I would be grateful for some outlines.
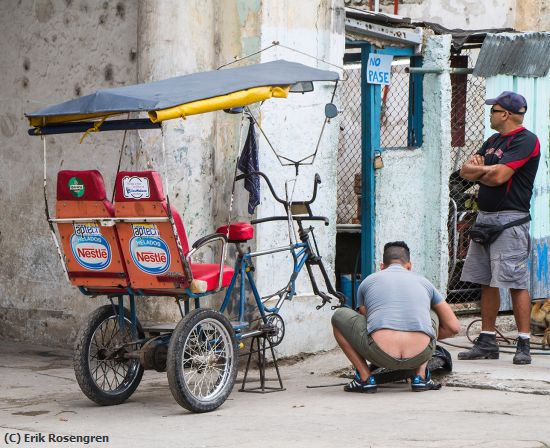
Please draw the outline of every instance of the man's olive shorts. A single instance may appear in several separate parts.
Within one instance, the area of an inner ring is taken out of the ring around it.
[[[344,337],[360,355],[370,362],[377,366],[393,370],[403,370],[416,369],[431,358],[435,349],[436,340],[432,339],[426,348],[419,354],[411,358],[398,359],[386,354],[376,343],[368,333],[366,317],[349,308],[339,308],[334,313],[332,319],[332,325],[338,329]],[[439,320],[437,314],[432,310],[430,310],[433,328],[437,336],[439,325]]]
[[[471,240],[461,276],[461,281],[465,281],[498,288],[527,289],[529,280],[528,261],[530,246],[529,223],[524,223],[504,230],[494,242],[486,247]],[[476,221],[478,223],[493,225],[498,224],[502,225],[525,217],[528,213],[515,211],[487,212],[480,211]]]

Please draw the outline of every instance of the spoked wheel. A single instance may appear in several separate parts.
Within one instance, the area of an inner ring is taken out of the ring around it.
[[[131,396],[140,383],[143,373],[143,369],[138,359],[128,359],[125,354],[136,349],[136,344],[132,344],[131,323],[127,310],[125,310],[125,322],[124,331],[121,330],[117,314],[110,304],[99,308],[90,315],[85,326],[80,330],[76,343],[73,363],[77,381],[84,394],[93,401],[101,405],[114,405],[122,403]],[[138,321],[138,337],[143,337],[140,325]]]
[[[179,322],[172,335],[168,351],[167,364],[167,371],[169,386],[174,397],[181,406],[193,412],[199,413],[212,411],[222,405],[231,392],[236,378],[238,365],[237,352],[237,343],[233,329],[227,318],[217,311],[206,309],[196,309],[189,313]]]

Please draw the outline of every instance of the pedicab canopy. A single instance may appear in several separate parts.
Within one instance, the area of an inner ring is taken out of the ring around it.
[[[163,121],[212,111],[244,106],[271,98],[286,98],[289,92],[301,92],[312,91],[312,81],[338,81],[339,76],[336,72],[317,69],[298,63],[281,60],[235,68],[230,68],[196,73],[153,82],[115,88],[103,89],[91,94],[44,108],[26,115],[33,129],[28,132],[37,135],[41,134],[43,126],[99,119],[100,126],[107,117],[132,112],[147,112],[150,123],[159,123]]]

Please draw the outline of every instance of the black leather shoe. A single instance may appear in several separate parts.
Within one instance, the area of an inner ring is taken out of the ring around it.
[[[473,346],[470,350],[463,352],[458,352],[458,360],[493,359],[499,359],[499,349],[498,345],[496,341],[496,335],[491,335],[482,333],[474,342]]]
[[[523,365],[527,364],[531,364],[530,345],[530,338],[517,338],[517,346],[516,353],[513,359],[513,364]]]

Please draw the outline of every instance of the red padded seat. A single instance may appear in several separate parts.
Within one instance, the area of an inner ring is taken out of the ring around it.
[[[191,269],[194,279],[204,281],[207,283],[207,290],[214,290],[218,288],[219,274],[220,268],[219,264],[197,264],[191,263]],[[234,273],[234,268],[225,265],[222,280],[222,287],[228,286]]]
[[[163,190],[161,177],[159,173],[155,171],[150,170],[148,171],[121,171],[117,174],[115,193],[115,203],[134,202],[160,202],[166,215],[168,215],[168,205]],[[175,207],[171,206],[170,211],[173,217],[184,255],[189,252],[189,245],[182,218]]]
[[[180,289],[185,287],[183,282],[173,280],[184,277],[183,264],[177,249],[175,236],[170,222],[158,222],[150,223],[116,223],[126,260],[129,262],[128,268],[131,286],[147,292]],[[168,204],[164,194],[160,174],[155,171],[122,171],[117,174],[115,197],[115,209],[117,217],[168,217]],[[204,282],[196,292],[215,291],[218,287],[220,268],[219,264],[200,264],[190,263],[193,279]],[[189,253],[189,245],[182,217],[172,205],[170,210],[182,248],[184,257]],[[230,283],[234,269],[225,265],[221,285],[226,286]],[[144,237],[143,246],[133,228],[142,228],[152,233]]]
[[[70,170],[63,170],[58,172],[57,181],[57,201],[101,201],[111,216],[114,216],[114,208],[111,202],[107,200],[105,186],[103,178],[100,172],[96,170],[86,170],[82,171]]]
[[[237,222],[229,224],[229,236],[228,233],[228,225],[220,226],[216,231],[216,233],[220,233],[228,236],[228,240],[231,242],[244,242],[249,240],[254,237],[254,230],[253,226],[249,223],[245,222]]]
[[[68,276],[73,285],[85,287],[94,293],[109,292],[126,292],[128,285],[128,276],[123,259],[116,229],[111,226],[103,226],[92,220],[86,222],[86,218],[104,218],[108,219],[114,216],[114,209],[112,203],[106,199],[106,191],[102,175],[96,170],[63,170],[58,173],[57,186],[56,219],[75,219],[75,222],[57,222],[61,245],[64,253]]]

